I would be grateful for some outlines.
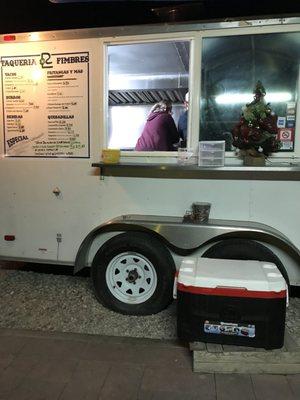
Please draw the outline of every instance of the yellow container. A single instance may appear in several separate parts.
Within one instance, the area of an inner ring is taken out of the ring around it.
[[[114,149],[103,149],[102,152],[102,160],[103,162],[108,164],[111,163],[118,163],[120,159],[120,150]]]

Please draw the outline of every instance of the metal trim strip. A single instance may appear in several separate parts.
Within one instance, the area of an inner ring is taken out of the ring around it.
[[[157,34],[213,30],[218,29],[244,28],[280,25],[300,24],[300,18],[296,16],[289,16],[281,18],[261,18],[255,17],[252,19],[241,19],[235,18],[217,21],[204,21],[176,23],[163,23],[126,26],[94,28],[85,28],[47,31],[39,32],[39,40],[33,39],[32,33],[7,33],[12,35],[16,35],[16,39],[13,43],[24,42],[73,39],[98,38],[122,36],[143,35],[156,33]],[[0,43],[12,43],[4,41],[4,33],[0,39]]]

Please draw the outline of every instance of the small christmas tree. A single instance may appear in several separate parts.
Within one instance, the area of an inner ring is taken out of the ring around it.
[[[254,100],[242,108],[242,115],[238,124],[232,129],[233,145],[241,150],[240,153],[242,156],[267,157],[270,153],[278,151],[281,147],[281,143],[277,138],[277,117],[270,107],[270,103],[266,103],[264,97],[266,93],[265,89],[260,81],[258,81],[254,91]]]

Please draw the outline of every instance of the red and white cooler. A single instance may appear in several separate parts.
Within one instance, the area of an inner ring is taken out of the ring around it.
[[[177,285],[177,332],[180,339],[191,342],[198,341],[225,344],[261,347],[268,349],[283,347],[285,325],[285,321],[288,291],[286,282],[276,265],[268,262],[254,261],[214,259],[202,258],[190,258],[183,260],[179,271]]]

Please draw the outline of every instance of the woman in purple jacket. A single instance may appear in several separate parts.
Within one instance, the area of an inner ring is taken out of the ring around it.
[[[172,103],[168,100],[163,100],[154,105],[151,110],[141,135],[138,140],[134,150],[141,151],[172,151],[176,149],[172,145],[179,142],[179,135],[174,121],[171,115]]]

